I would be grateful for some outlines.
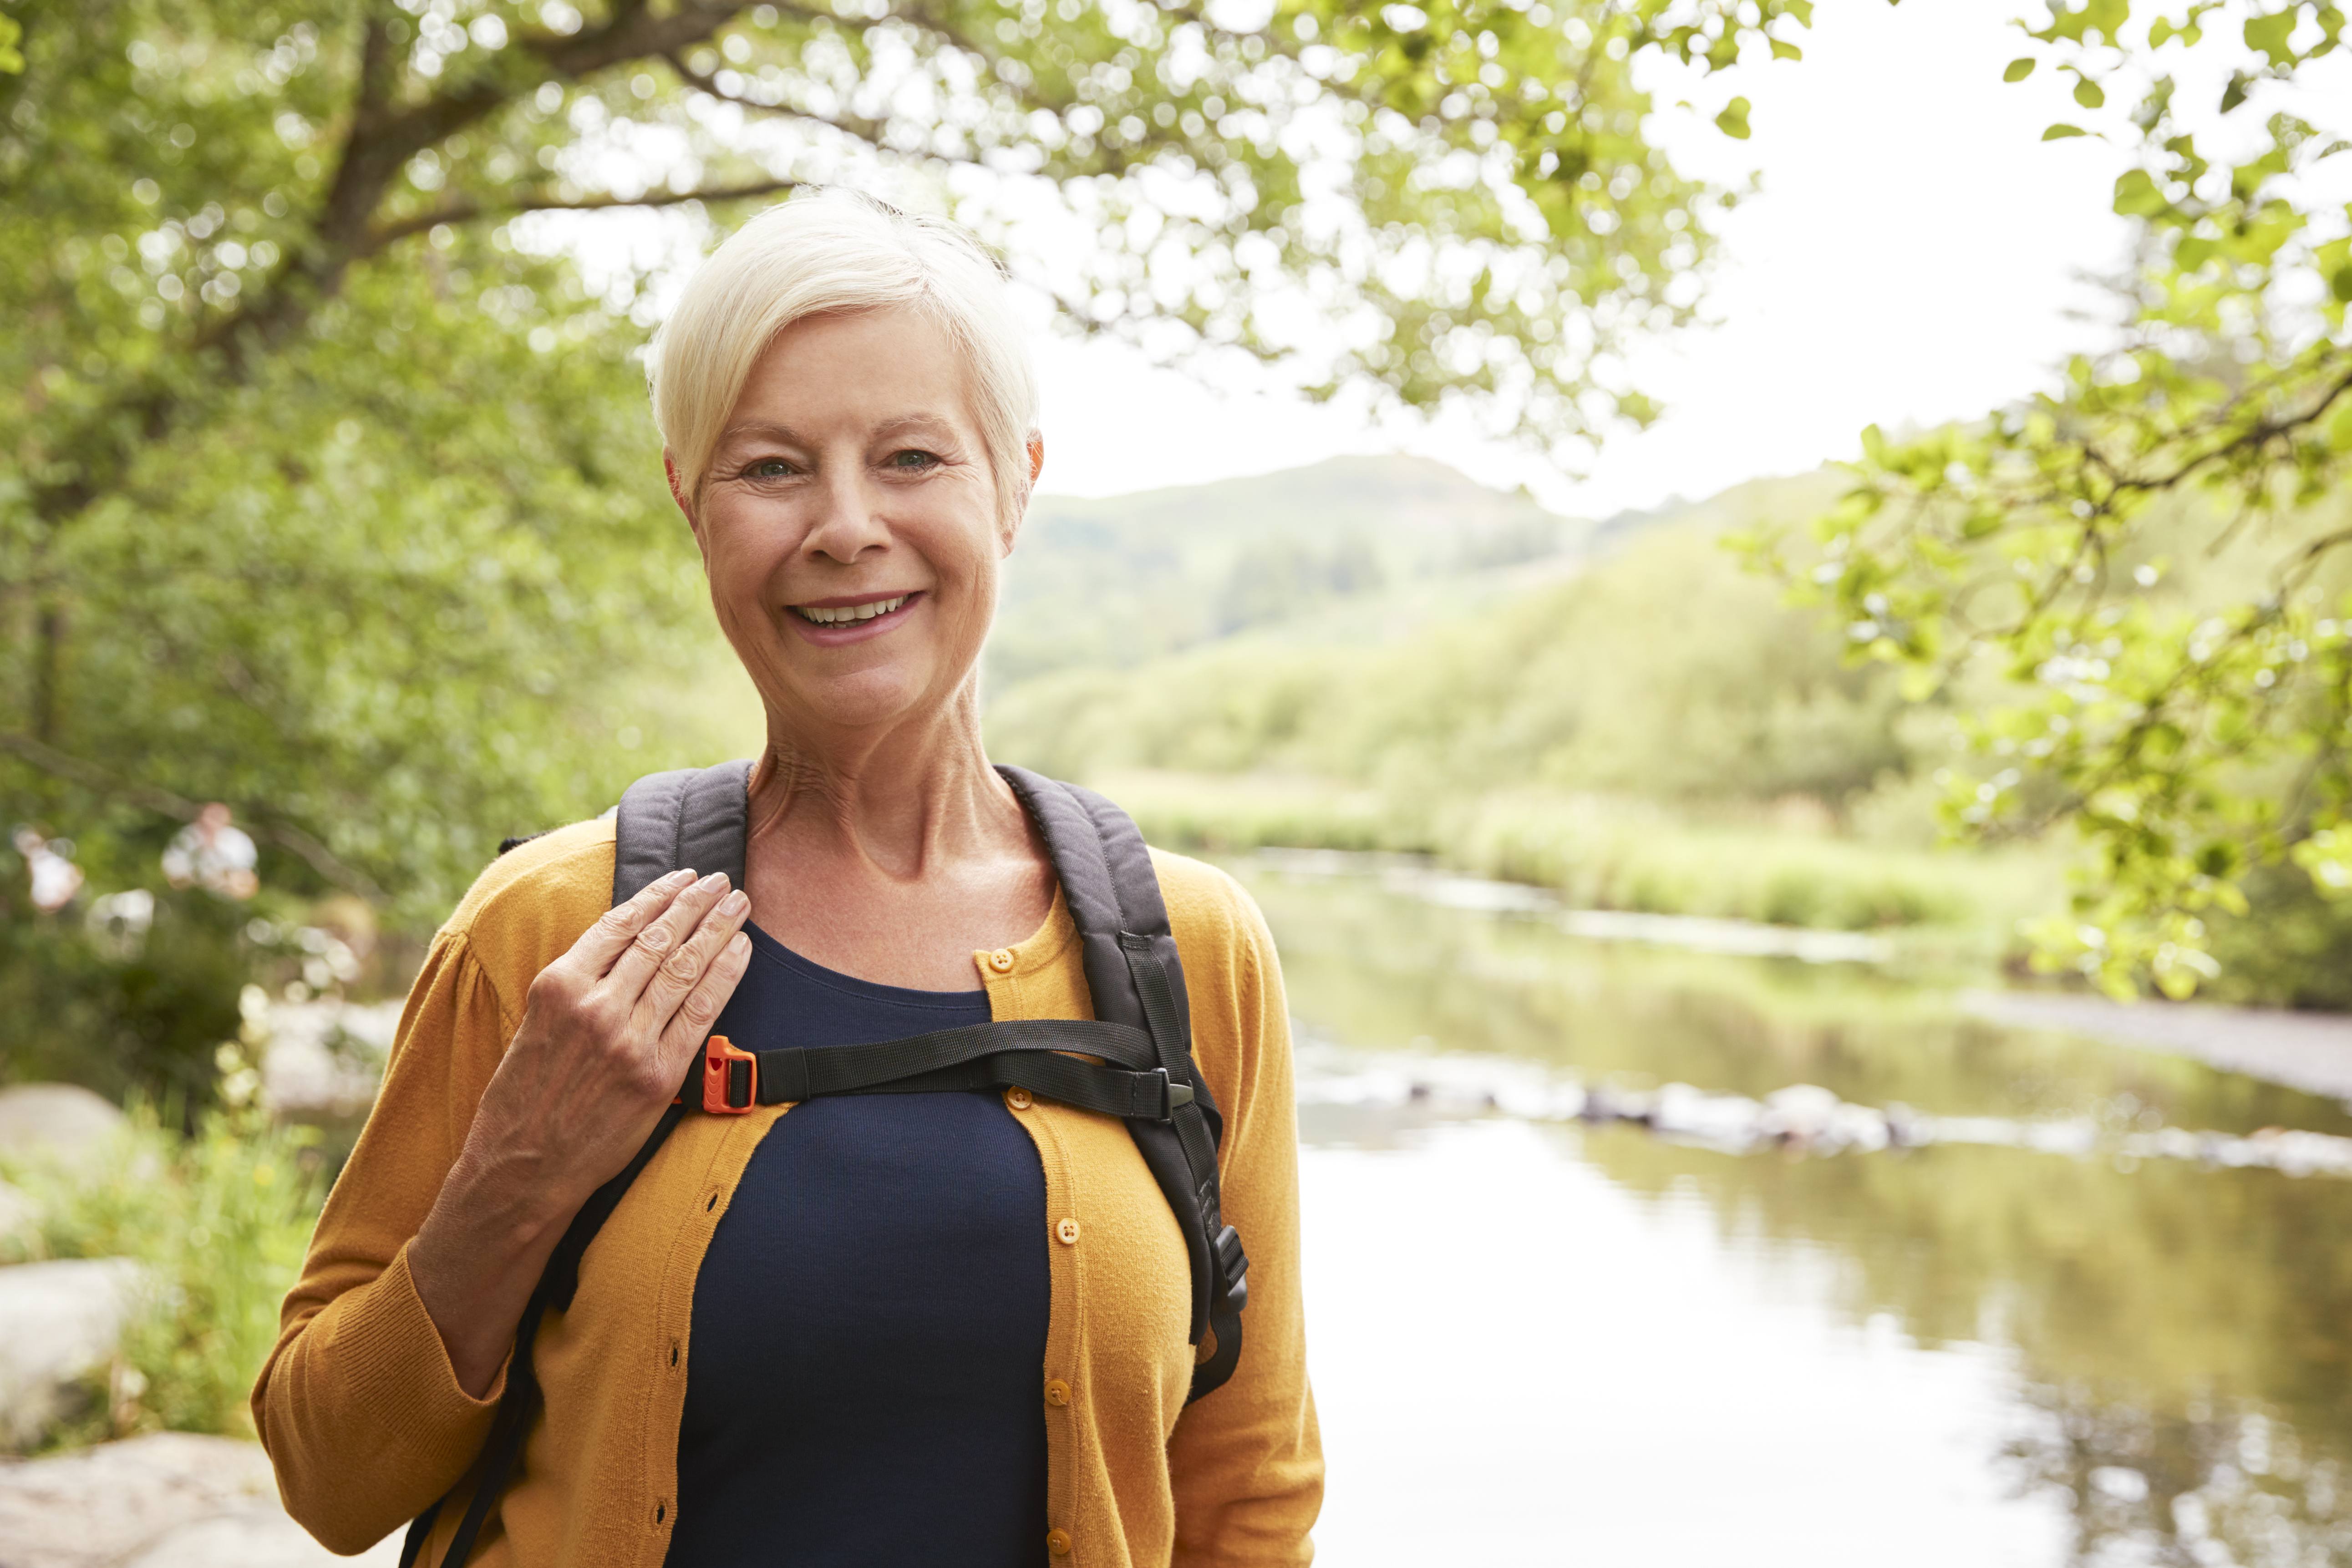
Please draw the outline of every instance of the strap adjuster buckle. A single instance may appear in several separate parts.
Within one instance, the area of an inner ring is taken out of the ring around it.
[[[1143,1113],[1151,1120],[1165,1122],[1171,1121],[1174,1109],[1194,1102],[1195,1094],[1192,1085],[1174,1080],[1165,1068],[1153,1068],[1136,1076],[1141,1079],[1153,1081],[1156,1092],[1152,1097],[1154,1104]]]
[[[701,1109],[709,1114],[742,1115],[753,1109],[756,1100],[758,1068],[757,1057],[736,1048],[724,1036],[712,1035],[706,1042],[702,1078]]]
[[[1236,1229],[1229,1225],[1222,1227],[1214,1241],[1213,1249],[1224,1295],[1230,1310],[1239,1312],[1246,1307],[1248,1292],[1246,1278],[1250,1264]]]

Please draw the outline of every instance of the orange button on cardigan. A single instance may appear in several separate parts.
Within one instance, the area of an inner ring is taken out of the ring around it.
[[[1244,1354],[1232,1382],[1188,1410],[1190,1281],[1183,1239],[1122,1123],[1040,1100],[1012,1109],[1035,1142],[1045,1176],[1050,1263],[1050,1329],[1037,1380],[1048,1445],[1047,1543],[1056,1565],[1306,1564],[1323,1481],[1319,1442],[1305,1365],[1299,1277],[1292,1068],[1284,994],[1270,938],[1249,897],[1214,868],[1154,852],[1189,988],[1196,1058],[1224,1116],[1223,1199],[1251,1255]],[[290,1513],[333,1550],[355,1552],[399,1528],[463,1478],[488,1432],[498,1392],[478,1402],[461,1390],[406,1270],[406,1251],[461,1147],[480,1094],[518,1026],[527,985],[608,907],[614,854],[610,821],[566,827],[515,849],[487,870],[437,937],[406,1005],[380,1099],[324,1212],[252,1405]],[[546,1396],[518,1479],[492,1516],[474,1559],[482,1565],[659,1565],[675,1523],[676,1446],[690,1358],[694,1286],[704,1251],[753,1149],[788,1106],[736,1117],[688,1116],[633,1186],[585,1257],[576,1304],[541,1328],[535,1358]],[[996,1019],[1091,1016],[1074,928],[1059,898],[1042,930],[1016,948],[973,955]],[[464,1504],[445,1510],[423,1560],[436,1564]]]

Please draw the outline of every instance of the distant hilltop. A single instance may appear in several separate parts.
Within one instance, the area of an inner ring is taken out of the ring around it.
[[[1302,637],[1351,639],[1576,570],[1587,558],[1654,527],[1749,527],[1768,515],[1820,510],[1843,486],[1829,472],[1750,481],[1710,499],[1591,521],[1550,512],[1525,492],[1493,489],[1439,460],[1392,455],[1342,457],[1277,472],[1102,498],[1042,495],[1034,500],[1008,570],[988,659],[994,689],[1060,668],[1123,668],[1245,631],[1297,625]]]
[[[1496,528],[1588,528],[1546,510],[1523,490],[1505,491],[1486,486],[1445,463],[1417,456],[1341,456],[1297,468],[1102,498],[1041,495],[1033,502],[1031,520],[1072,519],[1216,522],[1225,520],[1313,520],[1313,525],[1328,529],[1412,527],[1474,531]]]
[[[1592,526],[1547,510],[1527,494],[1495,490],[1439,462],[1408,456],[1339,457],[1300,468],[1099,499],[1044,495],[1034,500],[1010,564],[989,659],[999,683],[1072,667],[1124,668],[1196,644],[1385,594],[1401,585],[1467,578],[1580,552]]]

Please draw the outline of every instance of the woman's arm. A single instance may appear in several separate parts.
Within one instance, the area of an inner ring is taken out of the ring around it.
[[[280,1339],[255,1389],[253,1410],[290,1513],[334,1551],[361,1552],[420,1511],[463,1476],[488,1429],[512,1333],[543,1262],[581,1201],[630,1158],[685,1076],[691,1058],[749,960],[742,907],[727,908],[725,883],[662,882],[599,919],[565,952],[556,950],[603,903],[610,858],[573,853],[579,865],[552,864],[488,896],[499,911],[455,921],[437,940],[410,995],[379,1100],[322,1215],[300,1279],[286,1301]],[[492,974],[473,944],[494,940],[473,927],[494,927],[500,956]]]
[[[1223,1217],[1238,1229],[1250,1259],[1243,1352],[1232,1380],[1182,1412],[1168,1447],[1176,1512],[1175,1563],[1303,1566],[1313,1554],[1307,1534],[1320,1509],[1324,1473],[1318,1423],[1307,1375],[1300,1269],[1296,1116],[1287,1004],[1272,940],[1255,904],[1237,885],[1220,876],[1220,915],[1230,934],[1224,986],[1199,986],[1192,998],[1196,1047],[1225,1121],[1219,1159]],[[1213,1034],[1232,1049],[1210,1051]]]
[[[653,884],[602,919],[531,984],[520,1026],[483,1095],[467,1138],[407,1257],[417,1294],[439,1331],[461,1387],[477,1399],[486,1396],[504,1363],[522,1312],[550,1255],[583,1203],[633,1157],[673,1096],[749,961],[750,940],[739,934],[750,904],[722,873],[696,881],[683,871]]]

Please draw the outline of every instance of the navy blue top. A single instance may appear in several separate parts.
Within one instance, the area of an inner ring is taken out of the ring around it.
[[[1049,1300],[1045,1183],[1034,1145],[995,1092],[955,1091],[825,1098],[801,1104],[779,1119],[753,1153],[709,1245],[695,1287],[687,1394],[677,1446],[678,1507],[667,1563],[676,1568],[806,1568],[841,1564],[1009,1568],[1045,1561],[1046,1463],[1041,1386]],[[986,992],[936,993],[880,985],[824,969],[749,926],[754,958],[714,1029],[744,1049],[859,1044],[990,1020]]]

